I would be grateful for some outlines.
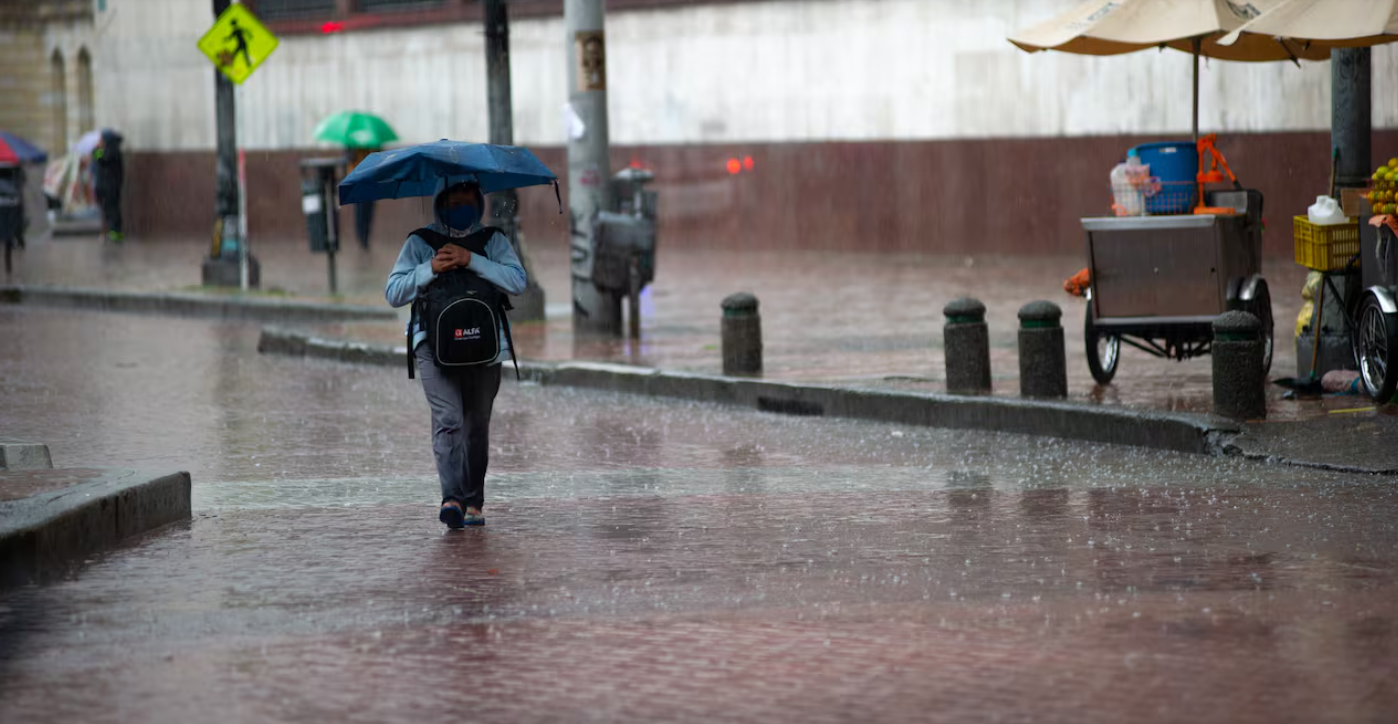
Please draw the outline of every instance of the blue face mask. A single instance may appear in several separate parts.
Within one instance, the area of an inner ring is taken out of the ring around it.
[[[468,204],[446,209],[442,213],[442,218],[444,223],[451,228],[459,230],[468,229],[480,220],[481,216],[480,211],[476,206]]]

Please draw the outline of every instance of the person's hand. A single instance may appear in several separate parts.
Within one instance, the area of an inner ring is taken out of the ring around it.
[[[432,269],[435,274],[440,274],[453,269],[469,267],[472,255],[470,251],[453,244],[447,244],[437,251],[432,260]]]

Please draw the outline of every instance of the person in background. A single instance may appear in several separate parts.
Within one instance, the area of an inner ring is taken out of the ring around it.
[[[121,148],[123,137],[112,129],[104,129],[101,134],[101,140],[93,152],[93,166],[95,194],[101,210],[106,239],[120,244],[124,238],[121,211],[121,193],[124,174],[124,161]]]
[[[355,231],[360,244],[363,249],[368,249],[374,210],[374,201],[355,203]],[[348,172],[352,172],[369,154],[381,150],[377,148],[349,148]]]
[[[16,244],[18,248],[25,248],[25,233],[29,225],[29,221],[25,205],[25,198],[27,179],[23,164],[14,167],[14,179],[18,190],[19,208],[19,226],[16,233]]]

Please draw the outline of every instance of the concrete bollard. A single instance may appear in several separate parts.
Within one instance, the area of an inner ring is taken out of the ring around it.
[[[755,375],[762,373],[762,346],[760,316],[758,312],[758,299],[752,294],[743,292],[729,295],[721,303],[723,313],[721,326],[723,375]]]
[[[1212,324],[1213,339],[1211,344],[1214,415],[1241,420],[1266,418],[1265,375],[1262,365],[1263,345],[1261,337],[1261,322],[1252,314],[1240,311],[1229,311],[1217,317]]]
[[[1021,396],[1032,398],[1062,398],[1067,396],[1067,387],[1064,334],[1061,324],[1062,311],[1056,304],[1046,301],[1035,301],[1025,305],[1019,310],[1020,328],[1018,334],[1019,361]]]
[[[959,298],[945,305],[944,346],[947,392],[951,394],[970,395],[989,394],[991,390],[991,377],[988,332],[985,316],[986,308],[980,301],[972,298]]]

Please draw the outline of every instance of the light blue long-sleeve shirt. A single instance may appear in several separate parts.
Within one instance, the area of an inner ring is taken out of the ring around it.
[[[417,297],[437,276],[432,270],[431,262],[435,253],[430,245],[415,233],[408,236],[387,282],[385,292],[386,301],[395,309],[411,304]],[[473,254],[467,271],[475,273],[507,294],[517,296],[525,290],[527,282],[526,273],[509,240],[503,234],[496,232],[487,243],[485,255]],[[513,354],[501,320],[497,333],[501,352],[492,363],[501,363]],[[426,329],[419,323],[411,319],[406,333],[411,334],[413,350],[426,339]],[[479,224],[464,232],[449,229],[439,222],[427,227],[454,238],[462,238],[482,228]]]

